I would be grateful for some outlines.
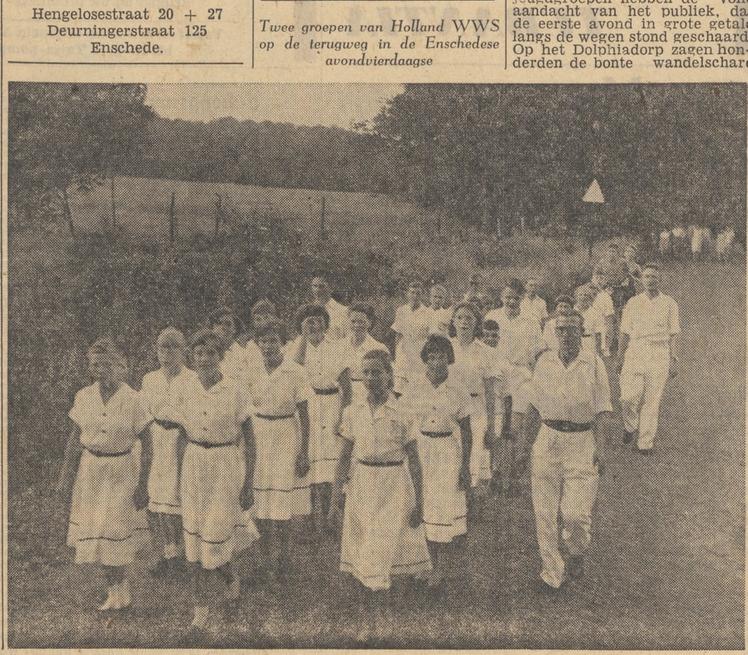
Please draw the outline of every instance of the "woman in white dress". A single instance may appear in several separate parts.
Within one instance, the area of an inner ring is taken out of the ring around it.
[[[251,318],[252,336],[247,341],[245,345],[245,359],[247,370],[257,367],[263,363],[263,357],[258,347],[254,336],[258,328],[268,321],[273,321],[278,320],[277,308],[270,300],[263,298],[254,303],[251,308]]]
[[[293,354],[294,361],[305,368],[310,391],[308,404],[310,421],[309,450],[309,469],[308,480],[310,484],[313,530],[320,535],[326,530],[326,520],[329,509],[331,488],[338,462],[341,445],[337,436],[339,429],[343,408],[349,404],[351,395],[348,369],[341,340],[329,341],[326,336],[330,323],[330,316],[322,305],[306,304],[297,311],[295,323],[299,334]]]
[[[263,358],[262,364],[249,370],[248,376],[256,460],[253,485],[254,497],[254,512],[262,538],[260,543],[266,572],[272,574],[280,581],[285,581],[290,571],[289,523],[292,518],[310,515],[310,487],[307,477],[309,470],[309,446],[310,424],[308,406],[309,386],[306,371],[288,355],[284,355],[285,329],[281,322],[268,320],[257,328],[255,337]]]
[[[340,433],[343,443],[331,503],[331,521],[339,525],[342,519],[341,571],[350,573],[368,590],[374,593],[371,602],[381,608],[382,594],[390,588],[392,575],[404,574],[416,575],[432,570],[423,524],[423,491],[421,466],[416,443],[408,423],[392,393],[393,375],[389,352],[374,349],[365,355],[363,363],[364,382],[368,391],[367,399],[352,404],[344,410]],[[342,487],[348,475],[352,458],[356,461],[346,494],[344,514],[341,511]]]
[[[494,384],[500,373],[496,369],[496,352],[477,338],[481,335],[482,316],[476,305],[466,302],[461,302],[454,307],[451,330],[455,361],[451,371],[456,383],[462,386],[471,397],[470,421],[473,435],[473,441],[470,464],[471,486],[475,488],[491,479],[491,464],[490,449],[494,447],[496,442],[496,416]]]
[[[242,323],[231,309],[227,307],[220,307],[212,312],[208,317],[208,327],[220,337],[224,345],[224,352],[220,365],[221,374],[237,381],[243,381],[248,366],[247,361],[247,349],[236,339],[244,330]]]
[[[207,601],[211,576],[216,572],[227,585],[227,598],[232,601],[238,600],[240,594],[239,577],[232,571],[231,562],[234,553],[247,548],[259,536],[248,510],[252,503],[252,474],[254,466],[254,452],[247,392],[237,381],[222,373],[220,366],[224,350],[224,341],[210,330],[200,330],[190,339],[190,352],[196,375],[185,381],[183,403],[166,411],[167,418],[159,423],[168,430],[180,426],[187,438],[181,473],[180,489],[186,560],[193,564],[194,617],[192,626],[201,630],[207,625],[209,610]]]
[[[344,360],[348,368],[351,387],[352,400],[357,401],[366,398],[367,394],[362,375],[363,358],[367,352],[377,349],[387,350],[386,346],[372,337],[370,332],[375,320],[375,314],[374,309],[369,303],[356,302],[351,304],[348,310],[350,333],[345,342],[344,352]]]
[[[150,571],[154,576],[159,577],[175,572],[180,566],[179,553],[182,539],[181,506],[179,487],[179,477],[186,441],[179,429],[168,430],[153,422],[150,427],[152,454],[148,483],[148,515],[152,533],[157,538],[156,542],[164,546],[158,564]],[[150,418],[158,420],[166,418],[172,408],[184,404],[184,384],[195,377],[195,372],[185,367],[186,344],[183,334],[171,326],[162,331],[157,338],[156,347],[160,368],[144,375],[141,388],[141,398]]]
[[[130,606],[132,599],[128,580],[125,575],[125,566],[133,562],[136,552],[148,542],[148,528],[144,509],[147,504],[147,467],[141,465],[148,449],[142,449],[140,440],[147,441],[149,419],[136,392],[123,381],[127,368],[124,352],[109,339],[104,338],[96,341],[88,350],[89,370],[95,383],[78,391],[69,416],[74,425],[68,440],[56,491],[65,497],[72,495],[67,544],[76,549],[75,562],[79,564],[101,564],[108,588],[107,598],[98,610],[119,610]]]
[[[470,486],[470,471],[469,467],[472,438],[470,424],[471,399],[465,390],[452,379],[447,368],[455,362],[453,346],[448,338],[440,335],[430,335],[423,348],[421,356],[426,366],[426,374],[411,381],[400,400],[404,412],[413,422],[413,434],[416,439],[423,472],[424,518],[425,533],[434,571],[428,578],[428,586],[438,586],[443,580],[443,557],[447,544],[467,531],[466,491]]]
[[[409,282],[407,290],[407,303],[397,307],[395,318],[391,328],[396,334],[396,344],[394,373],[395,377],[394,388],[395,395],[399,396],[404,390],[407,384],[408,377],[415,375],[423,371],[424,367],[420,359],[420,351],[429,333],[432,317],[432,309],[422,303],[423,289],[422,283],[418,279],[414,279]]]

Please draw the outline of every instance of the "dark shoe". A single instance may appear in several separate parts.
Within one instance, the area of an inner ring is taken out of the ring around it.
[[[557,588],[547,584],[544,580],[540,579],[536,579],[533,583],[532,587],[535,592],[541,595],[549,597],[556,597],[560,593],[561,587]]]
[[[627,445],[632,443],[636,437],[637,432],[636,430],[632,431],[630,431],[624,430],[623,440],[623,444]]]
[[[579,579],[583,577],[584,573],[584,560],[582,556],[570,556],[566,563],[566,569],[568,576],[572,579]]]
[[[653,453],[653,449],[649,448],[645,449],[643,449],[636,447],[635,449],[640,455],[648,457],[652,455]]]

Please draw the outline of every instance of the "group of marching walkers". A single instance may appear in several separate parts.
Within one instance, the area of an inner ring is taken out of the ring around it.
[[[734,228],[730,226],[721,229],[717,229],[707,226],[678,224],[671,229],[663,228],[658,235],[658,244],[660,255],[664,257],[685,257],[689,253],[694,261],[704,258],[709,250],[713,251],[719,261],[726,261],[736,248],[736,233]]]
[[[257,541],[259,564],[252,581],[285,580],[291,569],[291,519],[305,516],[309,531],[318,535],[340,532],[340,567],[378,597],[398,574],[413,574],[428,588],[444,585],[444,554],[480,515],[481,499],[488,493],[511,496],[521,492],[523,470],[532,461],[531,484],[542,567],[538,590],[551,593],[583,571],[583,555],[590,541],[591,512],[604,459],[598,417],[612,409],[604,355],[618,352],[626,441],[644,455],[651,453],[662,389],[675,361],[671,341],[679,330],[676,304],[659,291],[659,266],[636,264],[634,251],[621,258],[615,245],[596,268],[591,282],[555,299],[553,316],[538,293],[539,279],[509,280],[501,290],[500,304],[491,302],[476,274],[462,300],[450,305],[446,286],[412,280],[394,321],[395,356],[370,334],[376,315],[371,305],[357,301],[346,307],[331,297],[328,278],[322,273],[311,280],[311,300],[295,313],[295,338],[290,340],[272,302],[263,299],[252,307],[250,340],[239,340],[241,324],[231,308],[219,308],[189,340],[173,326],[161,331],[155,345],[160,368],[145,375],[139,392],[127,385],[127,356],[112,339],[100,338],[87,350],[93,384],[78,391],[69,415],[74,427],[68,440],[57,490],[72,495],[67,544],[76,548],[76,562],[101,564],[109,590],[100,610],[124,609],[133,602],[125,569],[152,533],[163,547],[152,574],[166,578],[189,562],[192,566],[195,629],[208,624],[210,577],[223,580],[229,601],[240,597],[240,577],[232,568],[232,555]]]

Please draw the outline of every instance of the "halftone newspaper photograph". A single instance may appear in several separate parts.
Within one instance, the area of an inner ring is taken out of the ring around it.
[[[744,650],[745,575],[746,84],[736,83],[598,84],[359,82],[159,82],[106,68],[108,80],[38,71],[27,78],[4,79],[4,315],[5,647],[35,649],[445,649]]]
[[[67,652],[390,651],[745,651],[746,256],[748,127],[748,0],[156,0],[0,0],[1,388],[0,651]]]

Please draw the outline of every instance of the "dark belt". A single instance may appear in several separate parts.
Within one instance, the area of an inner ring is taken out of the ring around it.
[[[543,420],[544,424],[554,430],[567,433],[577,433],[590,431],[593,427],[593,423],[578,423],[562,420]]]
[[[282,420],[286,419],[290,419],[294,418],[295,414],[287,415],[273,415],[255,414],[255,417],[258,418],[270,421]]]
[[[403,464],[403,460],[398,461],[382,462],[372,462],[360,460],[356,460],[359,464],[372,467],[392,467],[399,466]]]
[[[117,452],[113,453],[98,451],[84,446],[84,449],[93,455],[97,457],[117,457],[126,455],[131,453],[132,449],[122,452]]]
[[[353,382],[362,382],[365,380],[356,378],[351,378],[350,381]]]
[[[199,446],[203,448],[208,449],[222,447],[235,446],[236,444],[235,442],[213,443],[197,441],[192,440],[188,440],[189,443]]]
[[[421,431],[422,435],[432,438],[444,438],[452,436],[453,432],[441,432],[425,431]]]
[[[334,395],[339,393],[339,388],[336,387],[332,388],[321,389],[313,388],[314,393],[318,395]]]
[[[470,393],[470,397],[472,398],[476,398],[480,396],[482,394],[478,393]]]

